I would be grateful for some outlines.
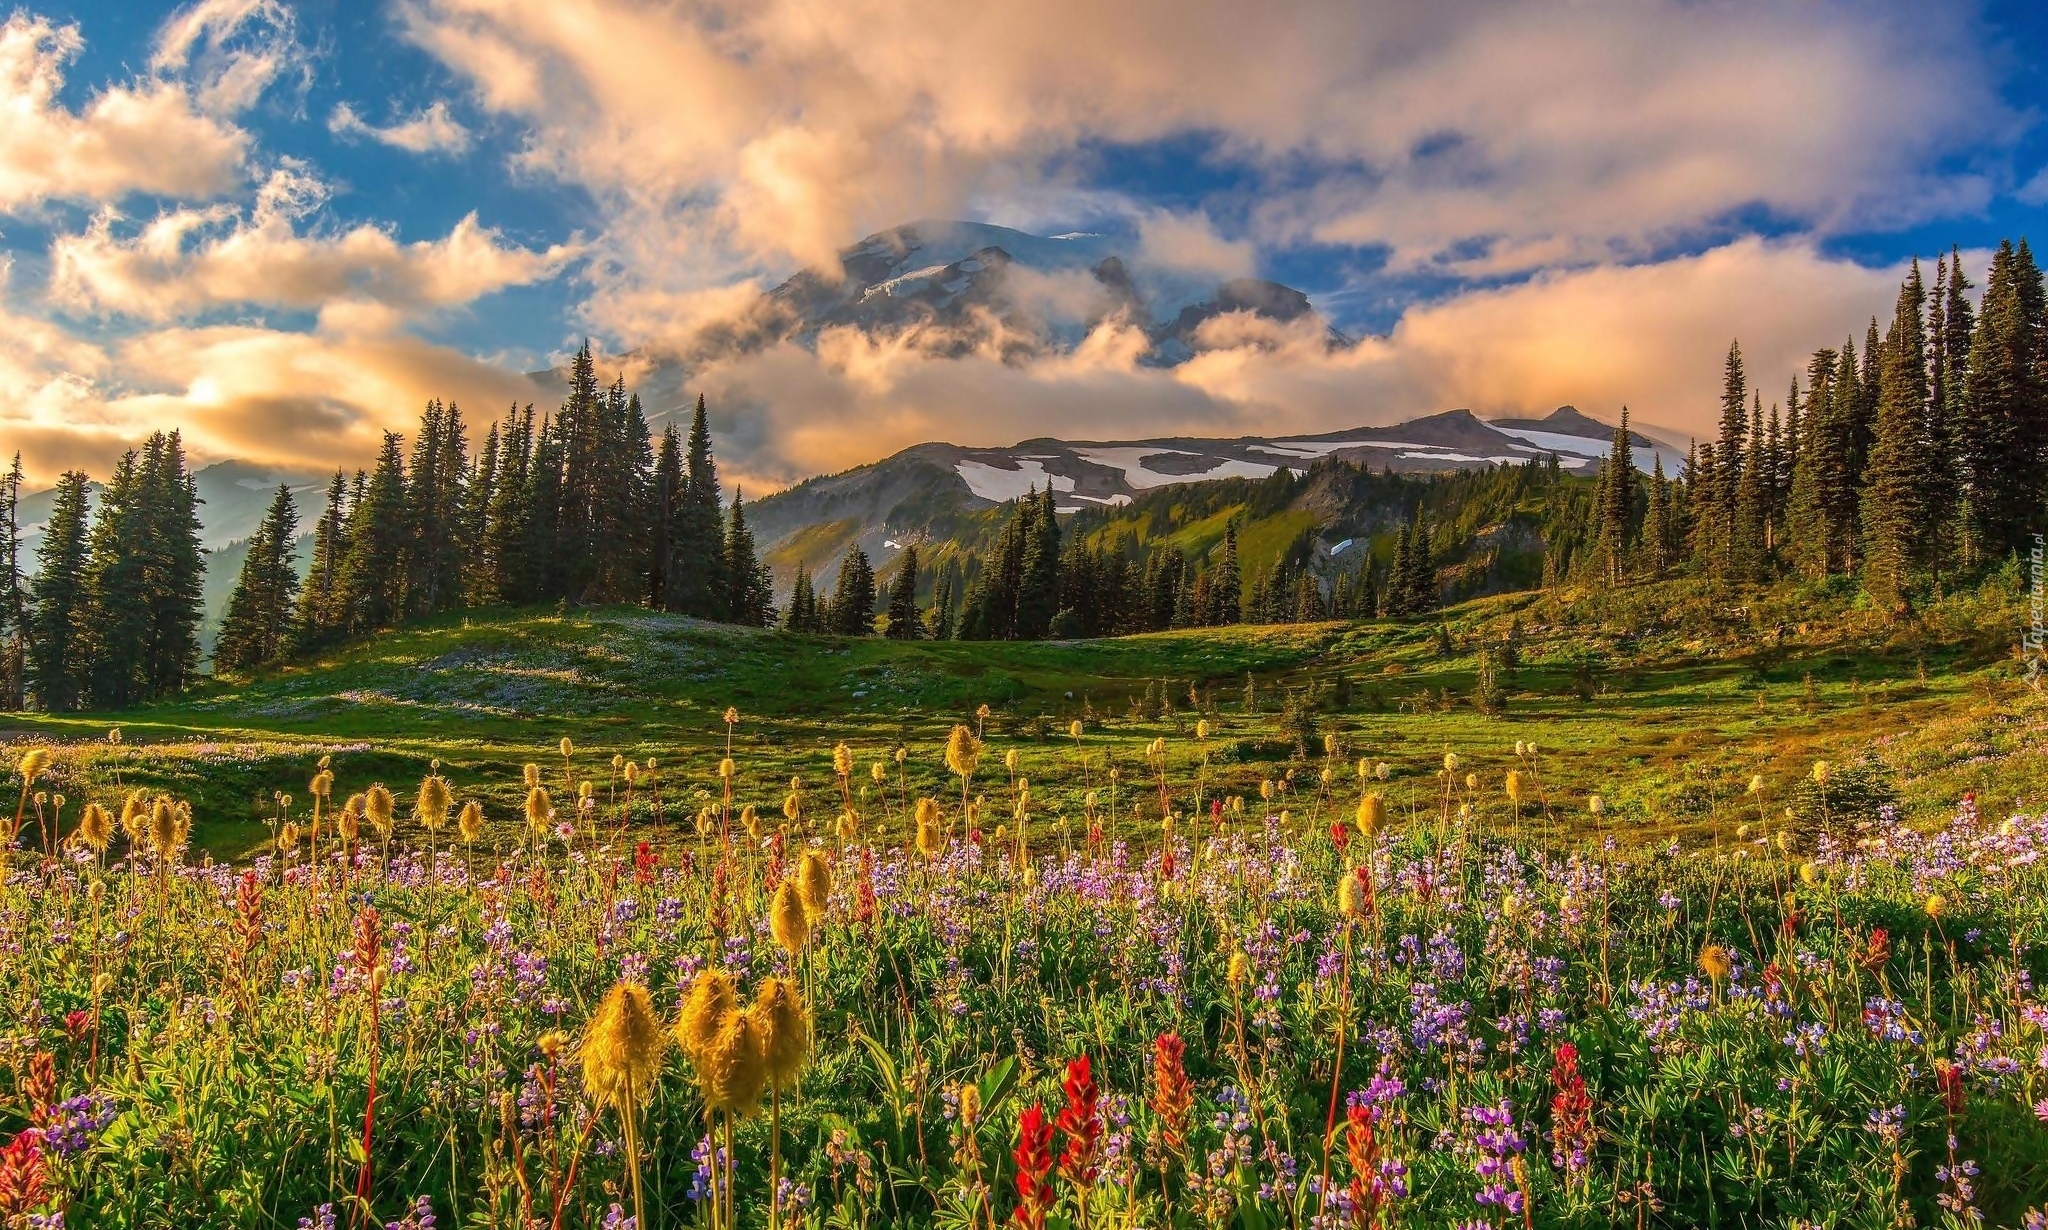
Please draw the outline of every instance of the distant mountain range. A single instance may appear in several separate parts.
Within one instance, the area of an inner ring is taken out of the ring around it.
[[[1123,441],[1028,440],[1006,448],[979,448],[929,442],[836,475],[814,478],[749,505],[750,522],[779,581],[786,585],[799,564],[829,580],[841,555],[856,543],[881,565],[907,542],[941,537],[963,517],[1051,485],[1061,511],[1120,506],[1157,487],[1230,478],[1263,479],[1283,470],[1300,473],[1327,457],[1372,471],[1418,474],[1469,470],[1554,456],[1567,472],[1591,474],[1611,448],[1614,428],[1566,405],[1539,419],[1484,419],[1463,408],[1390,425],[1327,433],[1217,439],[1173,437]],[[1666,440],[1631,431],[1632,462],[1646,473],[1661,459],[1667,475],[1679,474],[1685,452]]]
[[[1313,332],[1334,348],[1350,341],[1320,318],[1305,292],[1252,277],[1224,280],[1147,260],[1136,237],[1081,233],[1041,236],[988,224],[926,220],[881,231],[842,251],[839,271],[803,271],[763,294],[750,308],[698,337],[687,352],[646,358],[635,387],[657,428],[693,403],[692,374],[706,361],[781,342],[811,345],[825,330],[845,328],[906,342],[940,358],[972,351],[1020,359],[1068,350],[1107,321],[1144,333],[1147,363],[1171,367],[1202,349],[1205,324],[1234,313]],[[1115,508],[1166,485],[1299,472],[1328,457],[1376,472],[1424,473],[1474,469],[1553,455],[1570,471],[1590,474],[1611,445],[1612,427],[1565,405],[1541,419],[1487,419],[1462,408],[1383,427],[1221,439],[1189,437],[1085,441],[1034,438],[1002,449],[929,442],[842,473],[814,478],[749,505],[756,535],[784,590],[801,564],[829,583],[846,548],[859,543],[880,566],[908,541],[946,536],[949,526],[1049,484],[1061,509]],[[204,544],[210,553],[206,586],[208,643],[240,566],[246,541],[280,482],[297,495],[303,526],[309,530],[320,511],[327,476],[230,460],[196,470]],[[20,512],[29,568],[54,496],[48,490],[23,496]],[[1633,461],[1646,472],[1660,455],[1668,474],[1679,472],[1683,450],[1638,431],[1632,435]],[[566,387],[566,368],[532,374],[547,393]]]

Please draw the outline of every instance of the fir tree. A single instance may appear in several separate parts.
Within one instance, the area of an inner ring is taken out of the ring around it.
[[[923,631],[917,605],[917,582],[918,556],[915,543],[906,546],[893,578],[887,602],[888,625],[885,633],[890,639],[905,640],[918,639]]]
[[[1905,601],[1913,580],[1929,562],[1930,457],[1926,433],[1927,373],[1923,316],[1925,292],[1917,259],[1900,294],[1892,328],[1885,340],[1875,435],[1869,456],[1861,519],[1869,554],[1864,584],[1880,602],[1895,607]]]
[[[774,619],[772,578],[766,566],[758,560],[755,538],[746,520],[741,492],[736,488],[725,536],[721,574],[729,588],[724,598],[724,608],[730,621],[744,626],[767,627]]]
[[[149,613],[144,604],[146,581],[141,545],[147,530],[141,505],[138,454],[132,450],[121,457],[100,496],[90,536],[85,587],[85,653],[89,707],[100,709],[126,708],[144,697],[141,664],[148,635]]]
[[[154,699],[181,691],[196,672],[202,655],[199,633],[204,614],[203,587],[205,556],[201,540],[196,485],[187,468],[180,432],[157,433],[146,443],[138,476],[138,508],[141,524],[136,546],[143,560],[144,603],[147,614],[142,666],[143,699]]]
[[[841,565],[826,617],[829,630],[836,634],[850,636],[869,635],[873,630],[872,621],[876,597],[875,575],[869,558],[858,545],[851,548]]]
[[[299,518],[288,487],[280,486],[260,525],[249,540],[244,563],[228,603],[213,655],[216,671],[243,671],[279,659],[291,648],[300,582],[292,560]]]
[[[1737,481],[1734,506],[1735,512],[1728,546],[1727,575],[1738,581],[1761,581],[1765,570],[1770,475],[1772,470],[1772,460],[1766,446],[1763,414],[1759,395],[1754,403],[1748,436],[1752,446]]]
[[[1635,483],[1631,441],[1628,427],[1629,411],[1625,405],[1611,440],[1608,454],[1601,464],[1597,483],[1600,523],[1600,545],[1608,584],[1619,585],[1625,580],[1634,512]]]
[[[340,570],[339,586],[344,597],[343,631],[350,636],[366,635],[402,619],[406,560],[413,522],[407,504],[402,439],[397,433],[386,432],[378,461],[361,498],[351,510],[348,550]]]
[[[1059,606],[1059,578],[1060,540],[1052,489],[1049,483],[1038,500],[1035,514],[1030,521],[1020,565],[1014,623],[1015,639],[1035,640],[1045,638]]]
[[[318,644],[336,635],[345,623],[345,613],[340,608],[339,573],[346,554],[347,498],[348,488],[343,472],[338,469],[329,481],[324,512],[315,529],[312,559],[299,609],[299,641],[301,645]]]
[[[17,451],[7,474],[0,478],[0,710],[18,710],[24,707],[28,668],[29,597],[21,569],[20,552],[19,500],[24,479],[21,457]]]
[[[724,619],[722,596],[727,592],[722,566],[722,520],[720,494],[704,398],[700,394],[688,436],[684,480],[672,527],[672,553],[668,567],[669,610],[706,619]]]
[[[674,610],[679,594],[672,594],[670,570],[675,564],[675,524],[683,483],[683,467],[680,437],[672,423],[665,427],[656,455],[650,487],[649,566],[649,605],[660,610]]]
[[[799,562],[794,579],[791,597],[784,619],[784,628],[790,632],[820,632],[817,601],[807,567]]]
[[[37,566],[25,638],[27,683],[41,708],[55,713],[76,710],[86,698],[91,677],[88,655],[88,477],[74,470],[59,477],[52,509],[36,554]]]
[[[2044,491],[2048,491],[2048,344],[2048,321],[2044,321],[2042,276],[2027,247],[2006,241],[1996,251],[1971,339],[1967,383],[1967,438],[1972,442],[1961,458],[1962,482],[1968,496],[1975,533],[1985,553],[1994,557],[2025,549],[2043,521]]]

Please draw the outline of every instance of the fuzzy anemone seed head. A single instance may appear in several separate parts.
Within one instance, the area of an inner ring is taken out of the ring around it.
[[[375,784],[366,792],[364,814],[373,829],[380,834],[390,832],[395,806],[395,801],[390,791],[380,784]]]
[[[574,747],[571,737],[565,736],[560,739],[559,746],[559,750],[564,759],[568,759],[573,755]]]
[[[1251,970],[1249,959],[1241,950],[1231,954],[1227,969],[1227,983],[1234,987],[1241,987],[1248,982]]]
[[[918,854],[928,860],[936,859],[943,850],[944,844],[944,833],[942,827],[935,821],[927,821],[920,818],[916,826],[915,837],[915,847]]]
[[[853,771],[853,756],[851,750],[843,741],[835,746],[833,755],[834,771],[835,775],[842,778],[850,777]]]
[[[1006,771],[1013,773],[1017,771],[1020,759],[1018,751],[1013,748],[1005,752],[1004,760]]]
[[[130,791],[124,800],[119,819],[120,828],[133,845],[139,845],[147,838],[150,810],[149,801],[144,790],[138,788]]]
[[[1601,795],[1594,794],[1588,797],[1588,811],[1595,816],[1603,814],[1604,810],[1604,803]]]
[[[1924,912],[1930,920],[1940,920],[1946,913],[1948,904],[1943,896],[1938,893],[1927,897],[1923,906]]]
[[[300,831],[298,825],[292,822],[286,822],[280,829],[275,842],[275,848],[280,852],[289,854],[296,850],[300,836]]]
[[[644,1103],[652,1093],[666,1043],[647,988],[638,982],[620,981],[607,994],[588,1025],[581,1046],[585,1089],[597,1100],[626,1110]]]
[[[523,767],[523,777],[526,788],[530,790],[539,786],[541,782],[541,769],[536,763],[526,763]]]
[[[770,929],[774,940],[793,957],[800,955],[808,943],[810,935],[810,922],[801,893],[793,881],[785,880],[774,893],[770,907]]]
[[[313,797],[324,800],[329,798],[332,792],[333,778],[331,770],[322,768],[309,780],[309,792]]]
[[[481,803],[473,799],[464,803],[457,817],[457,830],[460,837],[465,843],[475,843],[484,833],[484,815]]]
[[[729,706],[724,712],[723,717],[724,723],[730,727],[738,724],[740,720],[740,714],[736,707]]]
[[[1443,765],[1446,773],[1455,773],[1459,766],[1459,758],[1455,752],[1446,752],[1443,759]]]
[[[1747,793],[1753,796],[1761,794],[1765,787],[1764,778],[1760,775],[1753,775],[1747,787]]]
[[[1365,912],[1362,885],[1357,875],[1347,873],[1340,877],[1338,896],[1339,914],[1346,919],[1357,919],[1363,917]]]
[[[796,882],[806,915],[813,922],[823,917],[828,908],[833,886],[833,875],[829,860],[822,850],[812,849],[805,851],[799,862],[796,874]]]
[[[940,809],[936,800],[929,797],[921,797],[917,802],[915,809],[915,822],[920,827],[928,825],[937,825],[940,821]]]
[[[793,823],[799,820],[801,815],[801,796],[798,791],[792,790],[784,798],[782,809],[785,819]]]
[[[876,786],[886,783],[887,769],[883,761],[876,761],[871,766],[870,775]]]
[[[337,830],[344,841],[351,842],[355,841],[359,834],[362,820],[364,797],[361,793],[349,797],[336,819]]]
[[[1712,980],[1717,982],[1727,979],[1734,965],[1732,955],[1726,947],[1719,944],[1708,944],[1699,953],[1699,967]]]
[[[726,1016],[716,1036],[699,1058],[699,1072],[708,1109],[743,1117],[750,1117],[758,1108],[767,1077],[767,1060],[761,1028],[749,1013],[734,1011]]]
[[[113,817],[105,807],[97,803],[90,803],[83,809],[77,829],[77,838],[81,844],[97,853],[104,852],[111,840],[113,829]]]
[[[452,795],[446,779],[437,774],[426,777],[421,783],[415,803],[416,814],[422,825],[431,832],[438,832],[446,823],[453,802]]]
[[[1083,736],[1083,724],[1078,718],[1069,722],[1069,737],[1078,740]],[[1198,729],[1206,733],[1206,721],[1198,723]]]
[[[811,1024],[808,1011],[795,984],[785,978],[771,977],[763,982],[749,1011],[761,1036],[766,1081],[770,1088],[781,1091],[789,1088],[808,1060],[811,1048]]]
[[[1270,801],[1274,796],[1276,785],[1272,779],[1266,779],[1261,782],[1260,791],[1262,800]]]
[[[857,815],[850,807],[841,811],[836,824],[836,833],[843,842],[851,842],[858,834],[859,821]]]
[[[1370,840],[1384,823],[1385,801],[1383,796],[1377,793],[1370,793],[1361,798],[1356,815],[1357,826],[1362,835]]]
[[[739,1009],[737,990],[732,977],[724,969],[710,968],[699,973],[685,998],[675,1030],[677,1044],[693,1061],[697,1061],[716,1040],[726,1018]]]
[[[45,747],[33,747],[23,754],[19,766],[19,772],[25,787],[32,786],[49,765],[51,758],[51,752]]]
[[[170,858],[179,846],[178,835],[179,830],[177,810],[169,798],[159,797],[152,806],[149,825],[149,839],[158,858]]]
[[[962,778],[971,777],[978,767],[981,746],[972,729],[963,724],[955,726],[949,735],[945,751],[945,759],[950,771]]]
[[[1824,760],[1817,760],[1812,767],[1812,780],[1818,785],[1823,787],[1828,783],[1832,770],[1828,762]]]
[[[543,786],[533,785],[528,790],[524,806],[525,816],[528,825],[535,830],[545,830],[551,821],[554,809],[549,792]]]
[[[1524,784],[1520,772],[1516,770],[1511,770],[1506,774],[1505,785],[1505,791],[1511,801],[1517,805],[1524,801]]]

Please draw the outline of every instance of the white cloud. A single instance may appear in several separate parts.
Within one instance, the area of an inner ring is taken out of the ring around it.
[[[159,31],[151,67],[161,73],[181,73],[191,77],[197,102],[207,113],[226,116],[248,110],[274,82],[296,75],[301,87],[310,82],[310,61],[296,41],[293,13],[278,0],[200,0],[172,15]]]
[[[74,113],[56,101],[64,82],[64,65],[83,49],[77,26],[56,26],[42,18],[18,12],[0,26],[0,176],[0,211],[27,209],[48,200],[113,202],[136,192],[186,198],[221,196],[239,183],[250,140],[243,130],[199,110],[183,85],[158,79],[106,87]]]
[[[84,232],[60,236],[52,245],[51,299],[65,307],[164,322],[218,307],[244,305],[350,312],[359,320],[365,304],[404,314],[462,306],[498,290],[550,278],[577,254],[573,244],[537,250],[512,245],[469,213],[442,239],[402,243],[384,228],[363,225],[335,233],[306,233],[297,225],[325,199],[325,186],[298,165],[288,163],[270,176],[247,214],[227,206],[169,210],[127,235],[116,212],[104,209]]]
[[[467,149],[472,139],[470,131],[451,114],[445,101],[438,100],[409,118],[387,126],[377,126],[366,121],[346,102],[337,105],[330,116],[328,128],[338,136],[367,138],[414,154],[459,153]]]
[[[907,219],[953,213],[969,202],[1027,197],[1072,176],[1076,150],[1207,133],[1250,171],[1253,229],[1213,251],[1314,241],[1388,246],[1398,265],[1484,275],[1645,258],[1675,241],[1727,238],[1729,217],[1758,210],[1816,231],[1926,219],[1983,201],[1996,177],[1970,167],[1942,178],[1926,169],[1958,148],[1997,152],[2020,130],[1964,12],[1888,3],[1485,0],[1455,5],[1285,3],[1252,7],[1233,0],[988,0],[404,0],[403,30],[467,82],[478,106],[526,125],[522,167],[589,188],[606,212],[611,271],[597,308],[699,288],[787,262],[824,263],[850,238]],[[627,335],[660,323],[617,315],[605,321]]]

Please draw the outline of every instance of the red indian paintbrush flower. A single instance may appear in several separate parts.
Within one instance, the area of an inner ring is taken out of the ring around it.
[[[1059,1160],[1059,1172],[1076,1186],[1087,1187],[1093,1183],[1098,1169],[1098,1148],[1103,1129],[1098,1090],[1092,1079],[1090,1059],[1085,1054],[1069,1063],[1062,1085],[1067,1102],[1054,1125],[1066,1140]]]
[[[1152,1109],[1161,1123],[1161,1141],[1167,1150],[1176,1153],[1184,1148],[1192,1099],[1190,1083],[1184,1065],[1185,1044],[1178,1033],[1161,1033],[1154,1042]]]
[[[42,1146],[43,1135],[40,1130],[32,1128],[19,1132],[10,1143],[0,1150],[0,1220],[11,1224],[14,1218],[37,1209],[44,1204],[45,1162]]]
[[[1376,1137],[1374,1108],[1363,1104],[1353,1104],[1347,1109],[1346,1154],[1352,1177],[1348,1186],[1354,1224],[1371,1230],[1379,1224],[1384,1188],[1380,1173],[1381,1150]]]
[[[1019,1202],[1012,1219],[1015,1224],[1028,1230],[1043,1230],[1046,1214],[1053,1201],[1053,1191],[1047,1178],[1053,1166],[1051,1147],[1053,1128],[1046,1120],[1042,1106],[1035,1104],[1024,1112],[1019,1122],[1018,1141],[1012,1155],[1018,1171],[1015,1181]]]
[[[1553,1125],[1553,1163],[1572,1175],[1587,1168],[1592,1139],[1592,1101],[1579,1068],[1577,1047],[1566,1041],[1558,1047],[1551,1077],[1555,1092],[1552,1101]]]

